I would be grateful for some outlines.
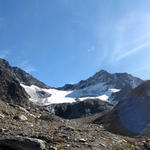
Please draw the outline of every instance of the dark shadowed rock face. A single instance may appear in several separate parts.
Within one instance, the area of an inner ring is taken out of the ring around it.
[[[73,103],[66,103],[53,105],[47,106],[44,108],[50,111],[50,112],[54,112],[55,114],[56,115],[57,115],[66,119],[71,119],[84,117],[92,115],[98,113],[102,113],[110,111],[113,107],[114,105],[111,104],[107,102],[102,101],[98,99],[88,99],[86,100]]]
[[[150,94],[149,96],[150,88],[150,81],[145,81],[145,82],[136,88],[126,95],[124,97],[119,103],[111,112],[107,114],[102,117],[96,119],[95,122],[96,123],[104,124],[105,127],[109,130],[116,133],[116,131],[119,133],[126,135],[126,134],[129,135],[129,133],[136,134],[142,134],[150,130]],[[117,130],[115,129],[116,127],[114,126],[117,126]],[[112,118],[114,119],[109,119]]]
[[[19,82],[6,70],[1,67],[0,68],[0,99],[5,101],[7,102],[23,105],[23,106],[29,104],[28,97],[28,96],[24,89],[21,87]]]
[[[7,102],[16,104],[24,106],[30,105],[31,103],[28,99],[29,97],[27,93],[25,91],[21,86],[12,70],[12,68],[6,60],[0,59],[0,99]]]
[[[144,98],[135,96],[136,95],[132,95],[125,101],[121,102],[118,106],[118,114],[121,124],[130,131],[134,133],[140,134],[149,129],[150,127],[150,101]]]
[[[38,80],[33,77],[29,74],[24,71],[23,70],[16,67],[11,67],[8,62],[9,61],[3,60],[5,59],[0,59],[0,99],[10,103],[12,103],[24,106],[32,104],[28,99],[29,99],[29,97],[25,90],[20,85],[20,83],[22,83],[29,86],[32,85],[32,84],[42,88],[49,88],[49,87],[45,85],[45,84]],[[38,93],[42,96],[43,96],[43,93]]]
[[[150,81],[145,81],[144,83],[132,90],[132,92],[127,96],[126,97],[123,101],[119,103],[118,108],[118,112],[120,120],[121,123],[129,130],[135,133],[140,133],[140,134],[150,129],[150,92]]]
[[[35,85],[42,88],[50,88],[50,87],[46,85],[42,82],[38,80],[31,75],[26,72],[23,70],[17,67],[11,67],[8,62],[8,61],[5,60],[0,58],[0,65],[1,69],[3,69],[7,72],[17,80],[18,80],[19,83],[22,83],[29,86],[31,85]]]
[[[8,70],[11,70],[11,66],[9,65],[8,61],[5,60],[0,58],[0,67]]]
[[[148,99],[150,99],[150,80],[149,80],[145,82],[133,90],[132,92],[134,95]]]

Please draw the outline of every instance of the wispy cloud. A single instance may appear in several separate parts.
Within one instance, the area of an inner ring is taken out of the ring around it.
[[[37,70],[26,60],[25,60],[23,61],[19,64],[17,66],[21,68],[27,72],[29,73],[34,72]]]
[[[133,54],[138,52],[139,51],[143,50],[144,47],[145,49],[145,47],[150,45],[150,41],[148,42],[146,42],[140,45],[139,45],[136,47],[130,50],[129,50],[126,52],[120,55],[116,60],[117,61],[119,61],[131,55],[133,55]]]
[[[8,50],[0,50],[0,58],[4,58],[3,59],[7,58],[8,55],[10,55],[10,51]]]
[[[91,47],[86,51],[91,52],[95,50],[95,46],[91,46]]]
[[[150,14],[144,13],[135,13],[131,14],[128,14],[123,18],[117,22],[115,22],[115,25],[114,30],[115,34],[113,36],[113,40],[112,38],[113,45],[111,45],[112,49],[112,51],[111,49],[109,55],[107,58],[109,59],[109,63],[114,64],[120,61],[141,51],[146,47],[150,45],[150,27],[149,29],[150,23]]]

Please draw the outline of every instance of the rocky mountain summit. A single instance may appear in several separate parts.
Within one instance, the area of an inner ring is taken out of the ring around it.
[[[81,80],[79,83],[75,84],[67,84],[63,87],[58,88],[60,89],[67,90],[77,90],[85,88],[96,85],[97,84],[101,83],[105,83],[105,85],[115,85],[113,86],[117,89],[120,89],[124,87],[124,86],[128,86],[132,88],[134,88],[141,84],[143,81],[139,78],[138,78],[126,73],[116,73],[112,74],[107,72],[108,71],[102,70],[98,72],[91,77],[86,80]]]
[[[57,89],[72,91],[72,93],[68,94],[68,97],[79,97],[77,98],[83,97],[98,96],[102,95],[108,97],[107,99],[110,101],[116,103],[114,102],[120,101],[120,97],[122,96],[117,93],[121,93],[120,94],[133,90],[132,89],[143,83],[143,80],[126,73],[117,73],[111,74],[104,70],[100,70],[102,71],[98,72],[94,75],[86,80],[81,80],[79,83],[75,84],[68,84],[63,87]],[[119,95],[119,97],[117,96]]]

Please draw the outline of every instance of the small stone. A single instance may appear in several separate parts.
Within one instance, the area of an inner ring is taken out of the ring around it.
[[[0,114],[0,118],[4,118],[5,117],[4,114]]]
[[[31,127],[33,127],[35,126],[31,123],[27,122],[27,125]]]
[[[26,121],[27,119],[27,117],[23,115],[16,115],[16,117],[15,115],[13,119],[17,120]]]
[[[82,138],[78,141],[81,142],[86,142],[86,140]]]
[[[29,126],[34,127],[34,125],[32,124]]]
[[[57,150],[57,148],[52,146],[50,146],[49,150]]]
[[[31,109],[31,107],[29,107],[28,106],[27,111],[30,111]]]
[[[7,111],[3,110],[2,113],[8,116],[9,114]]]
[[[26,109],[20,106],[17,107],[22,111],[26,113],[29,113]]]
[[[106,144],[102,143],[100,143],[101,146],[106,147]]]
[[[42,114],[40,114],[36,117],[40,119],[41,115]]]
[[[0,128],[0,133],[2,133],[6,131],[6,129],[2,128]]]
[[[32,114],[28,113],[31,117],[36,118],[36,116]]]
[[[69,131],[73,131],[76,130],[72,127],[65,127],[64,130]]]

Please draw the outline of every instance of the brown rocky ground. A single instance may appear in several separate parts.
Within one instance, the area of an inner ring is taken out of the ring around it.
[[[98,115],[98,114],[92,117],[82,118],[80,119],[66,120],[53,115],[45,111],[45,112],[28,108],[28,110],[16,105],[9,104],[0,100],[0,141],[5,137],[9,138],[15,138],[19,136],[20,138],[24,137],[40,139],[45,142],[46,150],[139,150],[150,149],[149,139],[139,138],[133,138],[125,137],[118,135],[112,133],[105,130],[102,125],[93,124],[91,123]],[[8,148],[14,150],[22,150],[18,148]],[[0,143],[0,150],[5,149]],[[33,150],[32,146],[29,150]],[[27,148],[22,149],[24,150],[28,150]],[[24,115],[21,118],[20,115]]]

